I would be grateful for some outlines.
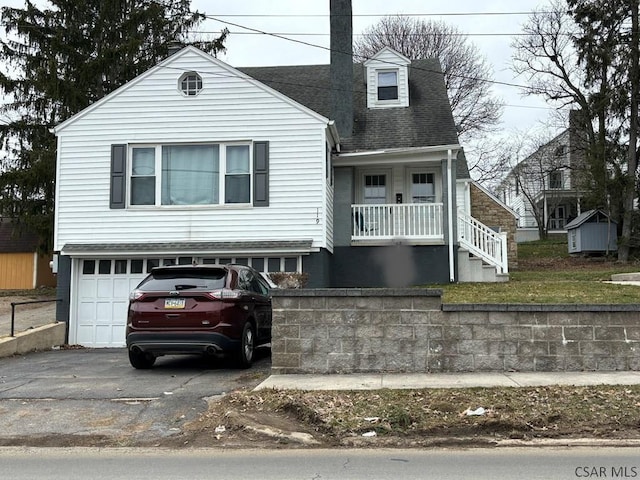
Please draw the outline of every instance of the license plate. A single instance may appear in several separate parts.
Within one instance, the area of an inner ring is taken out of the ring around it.
[[[165,303],[164,305],[165,309],[184,309],[185,305],[185,299],[183,298],[167,298],[165,299]]]

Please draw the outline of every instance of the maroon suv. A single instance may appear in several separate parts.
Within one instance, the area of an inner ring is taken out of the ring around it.
[[[172,354],[183,354],[220,355],[224,353],[233,353],[241,367],[251,366],[254,353],[254,346],[271,342],[271,303],[268,284],[258,272],[247,266],[235,265],[186,265],[154,268],[130,295],[126,339],[131,366],[140,369],[152,368],[157,356]]]

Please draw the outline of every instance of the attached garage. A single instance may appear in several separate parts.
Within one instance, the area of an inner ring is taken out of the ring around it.
[[[255,248],[255,244],[246,245],[254,248],[253,252],[238,249],[239,245],[235,244],[235,251],[216,252],[208,243],[206,252],[197,252],[193,245],[182,245],[190,253],[178,254],[159,253],[160,248],[155,249],[152,245],[127,245],[128,255],[116,256],[112,245],[109,249],[111,254],[108,258],[95,251],[92,256],[88,246],[66,246],[66,252],[71,253],[70,270],[70,282],[67,294],[69,308],[68,317],[63,314],[57,316],[59,320],[69,320],[68,343],[94,348],[112,348],[125,346],[125,334],[129,294],[154,267],[166,265],[200,263],[198,264],[233,263],[248,265],[262,272],[300,272],[302,268],[302,255],[299,251],[301,246],[309,249],[307,241],[300,245],[292,243],[285,244],[279,243],[277,251],[261,252]],[[148,249],[155,253],[146,257],[136,256],[136,249],[144,250]],[[67,274],[62,271],[57,274],[63,277]],[[65,298],[65,293],[59,293],[60,298]],[[262,248],[275,246],[262,244]]]

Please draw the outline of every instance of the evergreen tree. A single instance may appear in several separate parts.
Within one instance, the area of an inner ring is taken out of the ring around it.
[[[226,31],[216,40],[188,42],[188,34],[204,20],[205,15],[190,10],[191,0],[49,0],[49,6],[40,8],[30,0],[26,0],[24,8],[3,7],[0,11],[0,23],[4,28],[5,38],[0,41],[0,63],[6,67],[0,74],[0,86],[5,102],[0,111],[7,124],[0,124],[0,216],[13,218],[20,227],[39,233],[42,251],[50,250],[52,237],[55,183],[56,141],[52,128],[145,71],[167,56],[172,42],[190,43],[212,54],[222,50]]]

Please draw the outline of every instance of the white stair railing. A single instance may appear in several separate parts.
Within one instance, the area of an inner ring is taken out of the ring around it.
[[[463,211],[458,210],[458,240],[461,246],[465,248],[472,254],[480,258],[487,263],[496,267],[497,274],[508,274],[507,244],[507,238],[506,233],[499,233],[494,231]]]

